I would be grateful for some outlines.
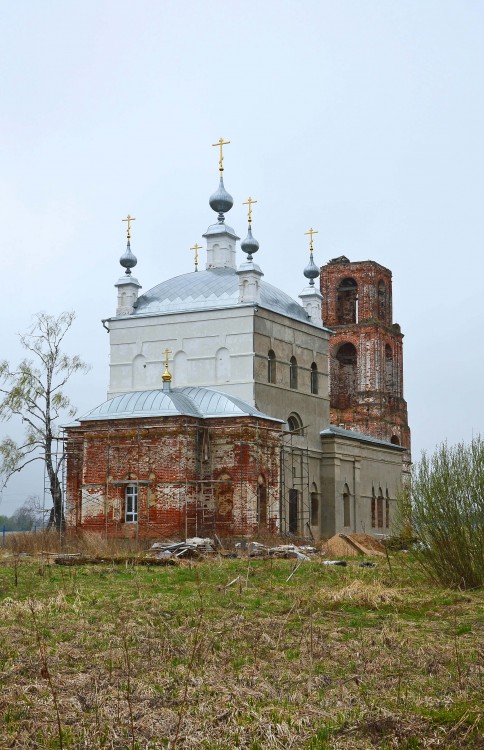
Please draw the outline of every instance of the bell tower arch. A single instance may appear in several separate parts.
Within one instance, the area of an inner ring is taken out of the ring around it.
[[[393,323],[392,300],[392,272],[374,261],[351,262],[345,255],[329,261],[321,269],[320,280],[323,297],[323,323],[335,332],[330,341],[330,418],[332,423],[405,447],[404,462],[408,470],[410,462],[410,434],[406,402],[403,397],[403,336],[399,324]]]

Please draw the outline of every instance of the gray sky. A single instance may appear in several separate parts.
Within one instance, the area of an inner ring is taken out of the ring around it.
[[[136,274],[145,291],[164,279],[193,269],[192,246],[215,218],[207,199],[217,186],[217,150],[210,146],[222,135],[232,143],[225,149],[225,185],[236,201],[227,221],[244,237],[247,217],[241,201],[254,196],[253,231],[261,246],[257,259],[267,280],[296,297],[304,285],[302,270],[308,259],[306,230],[311,225],[320,232],[315,238],[315,260],[319,264],[344,253],[352,260],[373,259],[394,271],[394,319],[404,331],[405,396],[408,402],[414,459],[443,440],[469,439],[483,427],[482,271],[484,180],[484,3],[480,0],[258,0],[233,0],[227,3],[107,0],[2,2],[0,142],[0,205],[4,305],[0,357],[16,361],[22,355],[15,334],[26,329],[34,312],[74,309],[78,316],[67,346],[93,365],[90,375],[72,381],[70,392],[81,413],[105,400],[108,378],[108,338],[99,320],[114,314],[120,254],[125,250],[125,215],[135,215],[131,247],[139,259]],[[31,472],[12,481],[2,498],[0,513],[10,513],[29,493],[42,493],[42,474]],[[12,424],[0,424],[0,437],[17,434]]]

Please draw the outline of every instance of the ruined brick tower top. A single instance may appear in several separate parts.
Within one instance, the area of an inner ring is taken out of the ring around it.
[[[403,335],[398,324],[392,321],[392,272],[374,261],[350,262],[347,257],[341,256],[330,261],[321,268],[320,280],[323,297],[323,324],[334,331],[330,348],[330,388],[331,422],[403,446],[407,448],[406,463],[410,463],[410,436],[406,403],[403,397]]]
[[[344,325],[350,325],[372,320],[379,321],[388,326],[392,326],[392,274],[390,270],[373,261],[350,262],[346,256],[341,256],[330,261],[321,270],[321,289],[324,298],[323,305],[323,318],[325,325],[332,328]]]

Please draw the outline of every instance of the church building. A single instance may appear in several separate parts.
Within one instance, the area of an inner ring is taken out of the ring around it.
[[[355,331],[345,330],[337,351],[332,348],[336,326],[357,324],[345,296],[332,303],[322,270],[323,296],[315,284],[321,273],[313,258],[313,229],[309,229],[309,262],[304,271],[305,283],[298,302],[266,281],[260,266],[253,260],[260,247],[252,232],[252,199],[248,198],[248,230],[237,254],[237,232],[225,222],[234,201],[224,187],[222,143],[220,138],[219,187],[209,200],[217,220],[206,229],[206,265],[198,270],[199,244],[195,245],[195,271],[162,281],[144,294],[132,271],[138,262],[131,250],[129,215],[127,250],[119,260],[126,273],[117,283],[116,313],[103,322],[110,336],[110,378],[108,400],[66,428],[67,442],[66,518],[69,529],[97,531],[108,537],[156,539],[166,537],[216,534],[221,538],[277,533],[317,539],[339,532],[390,533],[395,513],[395,503],[402,479],[402,462],[410,443],[398,370],[392,380],[392,396],[378,405],[401,403],[399,428],[392,431],[391,416],[383,415],[387,431],[374,432],[374,420],[347,416],[358,400],[364,401],[353,371],[359,355],[344,349],[355,345]],[[401,367],[401,336],[392,326],[388,303],[377,332],[381,340],[377,348],[385,363],[387,344],[395,354],[395,368]],[[354,263],[342,279],[358,277]],[[338,259],[324,268],[349,263]],[[334,305],[340,310],[350,310],[335,318]]]

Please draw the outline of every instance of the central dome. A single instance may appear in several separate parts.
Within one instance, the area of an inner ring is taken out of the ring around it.
[[[142,315],[162,313],[193,311],[239,306],[239,279],[234,268],[215,268],[209,270],[184,274],[165,281],[154,287],[138,298],[133,315]],[[302,306],[292,299],[289,295],[266,282],[261,281],[260,307],[305,322],[310,322],[308,315]]]

